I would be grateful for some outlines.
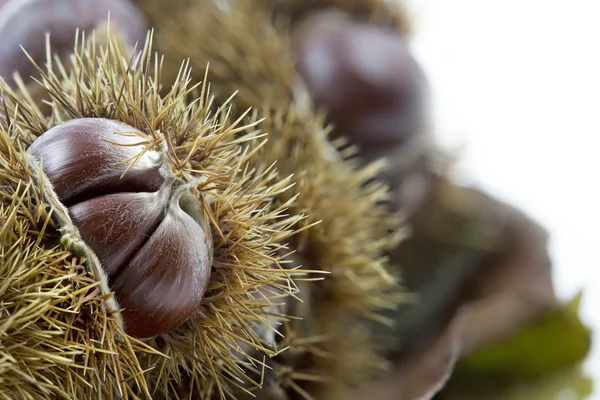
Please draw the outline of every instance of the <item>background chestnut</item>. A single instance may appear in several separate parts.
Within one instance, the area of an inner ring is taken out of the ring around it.
[[[147,30],[146,23],[142,14],[127,0],[0,0],[0,75],[10,84],[14,83],[12,76],[15,71],[19,72],[24,81],[28,81],[30,76],[36,75],[36,70],[24,53],[21,46],[25,49],[38,65],[43,67],[46,61],[46,34],[50,33],[50,41],[53,51],[61,58],[73,51],[76,32],[78,28],[90,35],[93,29],[106,25],[110,18],[110,25],[118,30],[125,42],[133,46],[137,42],[144,43]]]
[[[310,23],[296,33],[295,44],[298,71],[316,104],[327,111],[328,120],[334,127],[333,137],[344,135],[359,147],[363,157],[373,159],[389,154],[393,147],[402,145],[423,131],[425,123],[425,80],[423,72],[413,57],[405,39],[399,32],[377,26],[337,19],[333,17]]]

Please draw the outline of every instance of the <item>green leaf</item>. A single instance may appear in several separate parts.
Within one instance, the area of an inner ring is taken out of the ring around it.
[[[589,352],[591,345],[591,332],[579,319],[579,308],[582,296],[581,291],[571,301],[541,317],[536,321],[524,327],[514,335],[507,339],[480,350],[459,362],[450,381],[440,394],[436,396],[436,400],[537,400],[558,399],[583,400],[593,393],[593,380],[584,374],[580,365]]]
[[[536,377],[561,368],[571,366],[585,358],[591,348],[591,332],[581,321],[579,317],[579,307],[582,296],[580,292],[573,300],[563,306],[548,313],[507,339],[478,351],[460,362],[456,371],[473,371],[493,373],[499,375],[526,377]]]
[[[458,379],[452,381],[435,399],[440,400],[555,400],[561,399],[576,400],[585,400],[593,393],[593,380],[584,374],[579,366],[564,369],[545,376],[541,378],[509,383],[502,380],[498,380],[491,376],[475,376],[476,374],[468,376],[463,375]]]

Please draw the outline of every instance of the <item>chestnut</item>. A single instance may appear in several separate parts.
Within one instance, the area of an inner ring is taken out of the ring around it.
[[[12,83],[12,74],[17,71],[26,82],[36,73],[35,67],[28,59],[21,47],[29,54],[38,65],[43,66],[46,60],[46,34],[50,34],[50,42],[53,52],[61,58],[73,52],[77,29],[90,35],[92,30],[107,24],[110,16],[110,26],[117,29],[125,43],[133,47],[136,42],[143,43],[147,32],[146,22],[140,11],[127,0],[6,0],[0,3],[0,72],[0,76]]]
[[[48,130],[34,141],[27,152],[39,165],[52,187],[55,197],[66,207],[77,234],[96,256],[102,273],[108,284],[107,292],[113,291],[118,307],[123,309],[121,315],[125,332],[134,337],[147,338],[167,332],[179,326],[198,308],[208,284],[212,261],[212,237],[209,226],[208,217],[204,215],[199,195],[193,193],[191,183],[172,173],[167,160],[165,144],[148,146],[152,141],[149,136],[122,122],[99,118],[79,118],[58,125]]]
[[[386,155],[395,147],[401,146],[422,133],[425,122],[425,81],[423,72],[413,56],[403,35],[391,29],[364,23],[330,17],[314,22],[308,22],[296,32],[294,50],[297,61],[297,71],[317,105],[327,112],[328,121],[333,125],[333,138],[343,135],[358,147],[362,156],[370,160]]]

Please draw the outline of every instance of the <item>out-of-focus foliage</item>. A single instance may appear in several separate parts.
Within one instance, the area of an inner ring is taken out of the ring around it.
[[[513,336],[478,351],[463,360],[458,364],[453,377],[444,391],[439,396],[439,400],[478,399],[526,400],[537,399],[561,399],[578,400],[587,398],[592,392],[593,383],[591,378],[585,375],[580,363],[587,355],[591,346],[591,336],[589,328],[583,324],[578,314],[582,295],[580,292],[573,300],[563,306],[548,313],[522,329]]]
[[[459,364],[458,370],[475,370],[507,375],[537,376],[558,368],[571,365],[586,356],[590,348],[591,341],[589,329],[579,320],[578,311],[581,298],[581,293],[563,307],[552,311],[538,320],[526,327],[517,334],[503,341],[477,352]]]
[[[486,377],[479,376],[459,384],[453,381],[435,400],[479,400],[483,399],[494,400],[586,400],[592,394],[593,386],[593,380],[583,372],[581,366],[574,366],[555,373],[546,375],[539,379],[517,381],[510,384],[505,381],[490,376]]]

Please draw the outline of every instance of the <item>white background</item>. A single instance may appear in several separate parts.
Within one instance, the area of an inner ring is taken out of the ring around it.
[[[584,293],[582,314],[584,321],[596,329],[592,354],[586,368],[594,378],[597,393],[591,399],[600,399],[600,209],[600,0],[406,0],[413,13],[415,29],[412,46],[429,77],[432,88],[435,128],[440,141],[451,148],[465,145],[460,169],[480,186],[526,211],[549,229],[552,235],[551,252],[555,265],[554,277],[558,295],[567,301],[582,288]]]

